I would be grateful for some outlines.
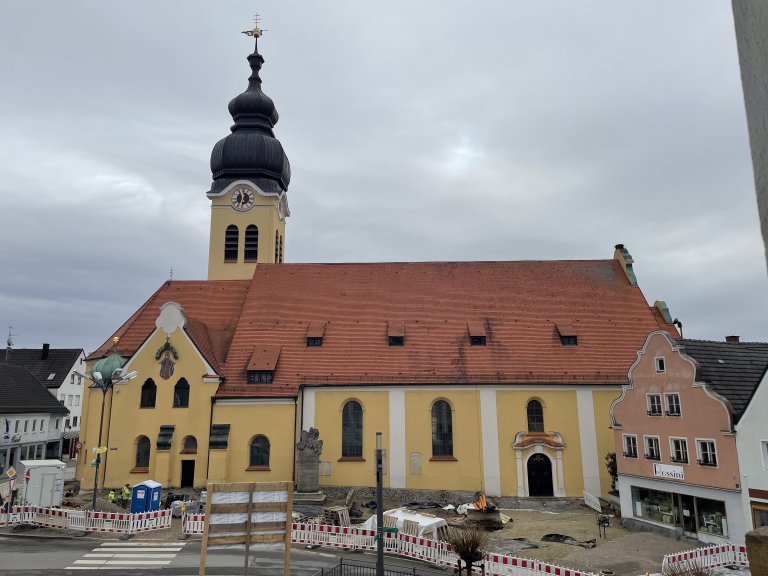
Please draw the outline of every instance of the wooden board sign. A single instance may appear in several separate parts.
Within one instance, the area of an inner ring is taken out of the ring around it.
[[[266,483],[211,483],[207,485],[207,496],[199,576],[204,576],[205,572],[206,552],[208,547],[243,544],[245,548],[244,575],[248,571],[250,548],[252,544],[276,543],[284,542],[284,574],[290,574],[290,564],[293,482],[271,482]]]

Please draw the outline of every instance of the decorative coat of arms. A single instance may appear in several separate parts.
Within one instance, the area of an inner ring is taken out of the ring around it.
[[[164,345],[158,350],[155,356],[157,360],[163,359],[160,362],[160,377],[166,380],[170,379],[174,375],[175,365],[173,359],[178,360],[178,354],[174,347],[167,340]]]

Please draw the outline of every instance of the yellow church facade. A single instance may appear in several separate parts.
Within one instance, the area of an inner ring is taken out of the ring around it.
[[[613,448],[609,408],[627,382],[627,371],[647,334],[658,329],[675,332],[664,306],[650,306],[637,285],[628,251],[621,245],[605,260],[493,262],[414,262],[358,264],[285,264],[285,240],[290,164],[272,129],[279,118],[271,100],[261,90],[261,56],[256,49],[248,58],[252,73],[246,91],[228,103],[235,125],[212,151],[211,220],[208,280],[165,282],[88,360],[89,374],[104,358],[117,358],[125,371],[139,373],[133,380],[116,383],[104,392],[91,388],[86,396],[81,431],[84,457],[78,463],[77,476],[84,488],[94,487],[93,455],[99,452],[98,487],[114,487],[151,479],[170,487],[202,487],[208,482],[273,481],[296,479],[296,444],[302,431],[316,428],[323,443],[319,472],[321,486],[372,486],[375,482],[373,459],[376,433],[381,431],[386,456],[384,483],[387,488],[475,491],[517,497],[582,497],[582,491],[605,495],[612,485],[603,459]]]

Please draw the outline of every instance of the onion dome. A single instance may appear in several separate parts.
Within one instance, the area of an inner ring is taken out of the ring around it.
[[[261,187],[278,192],[287,190],[290,180],[290,164],[281,144],[274,136],[273,129],[279,117],[273,102],[261,89],[261,80],[259,72],[264,62],[256,44],[254,52],[247,57],[252,71],[249,80],[247,90],[230,101],[228,108],[235,124],[230,128],[232,133],[221,140],[214,146],[211,156],[211,168],[213,180],[212,192],[217,192],[236,179],[248,179],[258,183]]]

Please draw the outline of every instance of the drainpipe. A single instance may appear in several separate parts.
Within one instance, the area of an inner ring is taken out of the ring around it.
[[[211,397],[211,404],[209,412],[209,420],[208,443],[207,453],[206,470],[206,487],[208,482],[210,465],[210,436],[212,428],[212,423],[213,409],[215,402],[215,395]]]

